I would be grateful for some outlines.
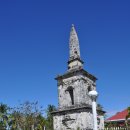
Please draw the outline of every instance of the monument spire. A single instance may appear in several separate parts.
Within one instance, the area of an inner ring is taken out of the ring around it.
[[[80,57],[80,52],[79,41],[78,36],[75,29],[74,25],[72,23],[71,31],[70,31],[69,46],[69,54],[68,69],[70,70],[82,68],[83,64],[83,62]]]
[[[70,33],[69,46],[70,52],[69,61],[79,58],[80,60],[80,50],[78,37],[75,29],[74,25],[73,23],[71,29]]]
[[[53,130],[79,130],[77,129],[84,130],[94,130],[93,128],[94,124],[97,125],[94,121],[96,121],[97,120],[96,111],[96,97],[94,100],[90,99],[94,97],[91,97],[98,94],[94,93],[96,89],[96,77],[86,71],[81,67],[83,67],[83,63],[81,60],[80,55],[79,42],[78,37],[73,24],[71,30],[70,35],[70,39],[69,43],[70,47],[70,52],[68,64],[68,71],[61,75],[58,75],[55,79],[57,80],[58,98],[58,108],[57,110],[52,112],[53,118]],[[97,108],[99,122],[98,123],[98,129],[103,130],[104,124],[104,120],[103,113],[105,113]],[[95,109],[92,109],[92,105],[93,107]],[[94,115],[92,114],[95,113]],[[93,119],[94,116],[94,120]]]

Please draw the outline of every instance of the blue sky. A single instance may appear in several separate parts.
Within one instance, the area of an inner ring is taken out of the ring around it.
[[[71,24],[74,23],[79,37],[82,60],[85,62],[84,67],[87,71],[93,74],[98,78],[97,85],[97,89],[99,93],[99,97],[98,102],[104,106],[104,108],[108,113],[110,115],[125,108],[130,105],[130,7],[130,1],[111,0],[107,1],[101,0],[97,1],[95,0],[91,1],[87,0],[82,1],[78,0],[63,0],[65,1],[57,0],[53,1],[39,0],[10,0],[0,1],[0,92],[0,102],[6,103],[11,106],[15,106],[21,102],[28,100],[31,101],[38,101],[44,108],[49,104],[53,104],[57,106],[58,102],[57,93],[57,84],[54,79],[57,74],[63,74],[67,69],[67,63],[69,55],[69,36]]]

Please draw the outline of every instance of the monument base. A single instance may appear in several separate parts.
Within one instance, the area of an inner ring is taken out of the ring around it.
[[[88,106],[84,106],[84,107],[71,108],[62,110],[60,109],[52,113],[53,117],[53,126],[54,130],[93,130],[93,121],[92,108]],[[104,119],[102,117],[104,116],[98,115],[98,128],[101,130],[103,130],[104,126]],[[103,111],[97,110],[98,114],[99,113]]]
[[[54,130],[69,130],[67,129],[74,130],[92,130],[93,126],[93,122],[92,118],[93,118],[91,109],[85,108],[87,107],[84,107],[80,108],[76,108],[63,110],[59,110],[55,112],[51,113],[53,114],[53,120]]]

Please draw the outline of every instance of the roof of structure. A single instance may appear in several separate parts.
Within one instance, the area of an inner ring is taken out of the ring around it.
[[[126,109],[122,111],[117,113],[113,116],[107,119],[107,121],[119,121],[127,119],[126,118],[127,113],[128,115],[128,110]]]
[[[86,71],[82,68],[78,68],[80,69],[74,69],[76,70],[69,71],[66,73],[62,75],[58,75],[55,79],[57,80],[63,78],[67,78],[77,73],[77,72],[81,72],[92,80],[96,81],[98,79],[96,77]]]

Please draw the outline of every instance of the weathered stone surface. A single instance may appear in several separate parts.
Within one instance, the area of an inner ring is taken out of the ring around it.
[[[59,97],[59,109],[63,109],[70,106],[75,105],[90,104],[91,104],[91,100],[88,94],[89,89],[95,89],[94,82],[83,75],[81,74],[83,73],[77,73],[71,77],[63,79],[59,79],[62,80],[62,85],[61,83],[58,87]],[[67,91],[66,91],[68,87],[72,87],[73,88],[73,92],[74,104],[72,104],[72,101],[70,97],[70,93]],[[61,82],[60,80],[59,82]]]
[[[68,65],[68,70],[74,70],[72,69],[82,68],[83,66],[83,62],[80,57],[80,50],[78,37],[76,31],[74,27],[74,26],[73,24],[71,29],[69,43],[70,53]]]
[[[58,88],[58,103],[59,103],[57,111],[52,113],[53,114],[54,130],[69,130],[67,129],[74,130],[91,130],[93,129],[93,125],[92,106],[92,102],[88,94],[90,90],[96,90],[96,77],[90,74],[86,71],[83,68],[83,62],[82,62],[80,57],[79,42],[77,34],[73,25],[70,34],[70,55],[68,65],[68,69],[66,73],[62,75],[56,77]],[[103,113],[102,111],[98,110],[98,126],[99,130],[102,130],[104,127],[104,119],[102,115]]]
[[[66,129],[77,130],[79,128],[81,129],[79,130],[83,130],[92,129],[93,125],[92,127],[93,122],[92,124],[93,120],[92,122],[92,113],[90,112],[81,112],[79,113],[74,113],[62,115],[57,116],[53,116],[54,124],[55,124],[54,126],[54,130],[68,130]]]
[[[79,42],[78,37],[76,31],[74,27],[74,26],[73,24],[71,30],[70,34],[69,45],[70,51],[70,55],[69,59],[70,61],[77,58],[80,58],[80,53]]]

